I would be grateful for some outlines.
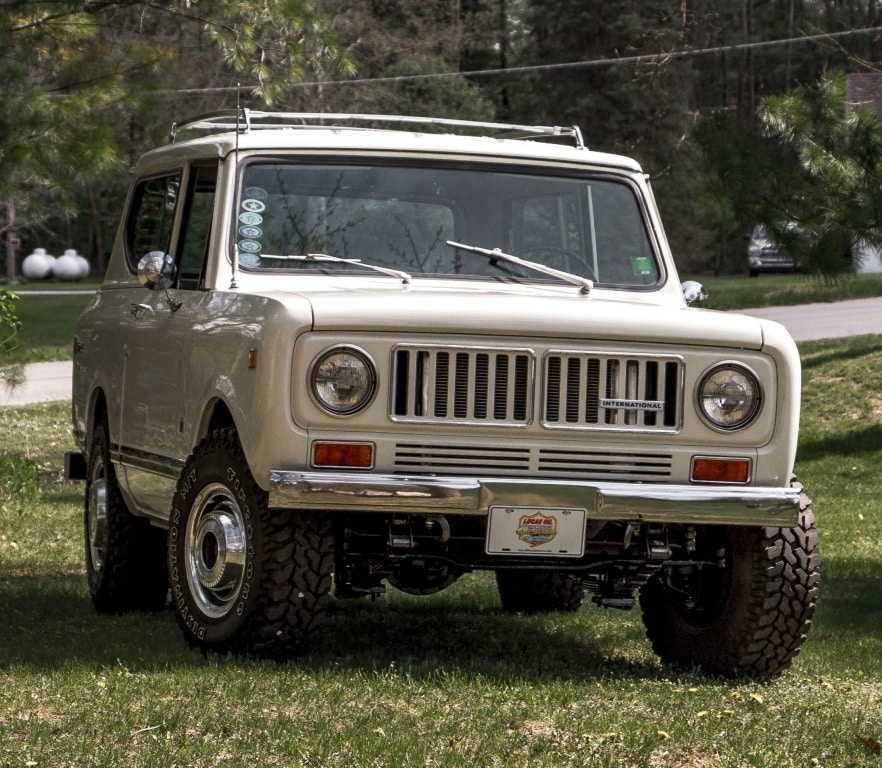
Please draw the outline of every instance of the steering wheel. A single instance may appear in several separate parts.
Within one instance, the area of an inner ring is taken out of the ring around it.
[[[593,265],[579,253],[562,247],[550,245],[544,245],[542,246],[533,246],[517,252],[513,255],[526,258],[529,258],[529,254],[552,253],[560,254],[566,258],[568,267],[571,260],[575,262],[581,267],[583,271],[579,276],[587,277],[597,283],[597,276]]]

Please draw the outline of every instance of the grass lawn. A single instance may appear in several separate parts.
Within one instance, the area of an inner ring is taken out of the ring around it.
[[[16,347],[2,361],[8,363],[23,363],[67,359],[72,356],[73,329],[76,319],[86,306],[98,283],[48,283],[13,287],[12,292],[20,297],[15,306],[16,313],[22,322],[22,329],[18,334]]]
[[[681,280],[695,279],[702,283],[708,291],[710,299],[703,305],[711,309],[727,310],[766,306],[781,306],[882,296],[882,274],[845,275],[836,281],[826,282],[809,275],[790,273],[786,274],[765,274],[752,278],[744,276],[725,276],[721,277],[701,276],[692,278],[681,274]]]
[[[80,485],[61,481],[62,454],[71,444],[68,405],[56,404],[0,409],[0,760],[0,766],[395,766],[427,768],[473,766],[640,766],[648,768],[879,766],[882,753],[882,517],[878,514],[879,468],[882,464],[882,336],[801,344],[804,367],[804,412],[797,471],[813,500],[821,533],[823,581],[815,626],[795,665],[770,683],[728,682],[664,668],[650,651],[639,615],[585,606],[578,614],[529,617],[502,614],[491,578],[471,575],[437,596],[418,598],[391,591],[378,601],[337,602],[323,633],[304,657],[284,664],[202,654],[187,648],[170,608],[157,614],[106,616],[93,612],[84,581]]]

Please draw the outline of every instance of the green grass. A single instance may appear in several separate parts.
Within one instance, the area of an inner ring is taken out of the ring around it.
[[[72,355],[73,329],[76,319],[86,306],[97,286],[93,283],[77,284],[46,283],[14,286],[10,289],[20,297],[14,309],[22,323],[22,329],[17,336],[17,346],[3,359],[4,363],[27,363],[43,361],[70,359]]]
[[[771,683],[729,682],[673,672],[659,664],[645,639],[640,615],[585,607],[576,615],[527,617],[502,614],[492,582],[485,574],[467,577],[439,595],[419,599],[391,591],[378,601],[337,602],[323,633],[304,657],[284,664],[201,654],[187,648],[171,612],[110,616],[94,613],[84,584],[80,485],[61,481],[62,454],[71,446],[68,405],[56,404],[0,409],[0,452],[17,478],[0,503],[0,766],[453,766],[638,766],[649,768],[879,766],[882,745],[882,516],[878,515],[879,469],[882,465],[882,336],[804,344],[804,412],[797,471],[813,500],[821,531],[823,584],[815,626],[795,665]],[[20,478],[29,465],[40,485],[36,490]]]
[[[704,276],[690,277],[681,275],[681,280],[694,279],[702,283],[709,292],[709,300],[704,304],[707,308],[724,310],[771,306],[780,306],[819,302],[826,302],[882,296],[882,274],[846,275],[836,281],[824,281],[812,276],[791,273],[760,275],[754,278],[743,276],[728,276],[718,277]]]

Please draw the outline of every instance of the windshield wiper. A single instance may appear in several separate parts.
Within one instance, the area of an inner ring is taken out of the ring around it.
[[[377,272],[400,279],[403,284],[409,284],[412,278],[410,274],[406,272],[394,269],[371,264],[364,262],[359,259],[345,258],[322,253],[309,253],[305,255],[294,254],[281,256],[277,255],[265,255],[264,258],[276,259],[284,261],[313,262],[328,262],[349,264],[359,266]]]
[[[451,240],[446,240],[448,246],[484,255],[493,260],[497,259],[531,269],[556,278],[560,280],[579,287],[582,295],[588,295],[595,285],[592,280],[564,271],[555,269],[534,261],[524,259],[505,252],[498,248],[488,249],[468,244],[459,243]]]

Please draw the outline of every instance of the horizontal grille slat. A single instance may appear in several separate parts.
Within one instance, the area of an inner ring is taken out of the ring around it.
[[[535,451],[527,448],[509,448],[496,446],[454,445],[423,443],[402,443],[395,446],[394,467],[398,473],[418,472],[445,475],[478,475],[488,473],[521,477],[526,474],[535,478],[578,478],[588,481],[615,481],[648,482],[671,477],[674,459],[671,454],[623,453],[616,451],[585,451],[542,448]]]
[[[520,473],[529,470],[531,462],[531,453],[529,449],[514,449],[477,446],[451,446],[409,443],[396,445],[395,464],[397,470],[419,470],[425,472],[456,474],[482,474],[489,469],[495,472],[509,472]]]
[[[537,471],[538,475],[552,475],[559,474],[608,479],[648,480],[669,477],[672,472],[672,457],[668,454],[625,454],[597,451],[557,451],[541,450],[539,453]]]

